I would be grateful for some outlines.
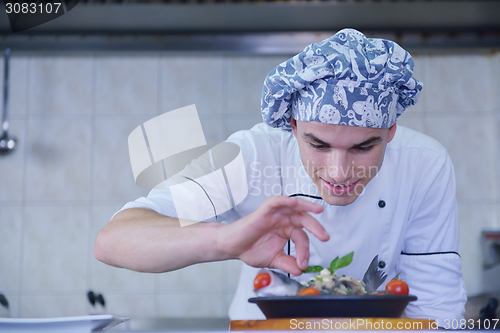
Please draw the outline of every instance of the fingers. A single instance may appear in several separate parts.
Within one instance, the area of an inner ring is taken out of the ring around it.
[[[269,268],[275,268],[287,273],[297,276],[302,274],[301,270],[297,265],[296,259],[294,257],[286,255],[285,253],[282,253],[276,257],[273,261]]]
[[[309,239],[306,233],[301,229],[293,229],[290,240],[291,239],[295,245],[296,255],[296,263],[298,267],[302,270],[307,269],[310,255],[309,248]]]
[[[322,241],[326,241],[329,240],[329,235],[321,224],[308,213],[321,213],[323,210],[323,206],[304,200],[296,198],[292,198],[283,196],[277,197],[269,197],[261,207],[266,211],[270,213],[278,213],[284,217],[289,218],[295,228],[304,228],[313,234],[317,238]]]
[[[328,241],[330,237],[324,228],[315,218],[308,214],[303,214],[301,215],[296,215],[291,217],[293,222],[295,226],[299,227],[304,228],[313,234],[317,238],[322,241]]]
[[[323,227],[310,213],[319,213],[323,212],[323,206],[307,201],[295,198],[281,196],[268,198],[257,210],[227,227],[230,232],[226,232],[222,247],[223,252],[233,254],[251,266],[276,268],[294,275],[299,275],[307,268],[310,254],[309,249],[309,239],[305,229],[321,241],[327,241],[329,236]],[[284,253],[283,248],[289,238],[295,243],[296,251],[296,257],[289,256]]]

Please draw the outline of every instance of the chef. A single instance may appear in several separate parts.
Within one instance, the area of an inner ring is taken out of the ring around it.
[[[216,203],[226,185],[227,177],[219,177],[223,185],[193,180],[192,171],[210,167],[195,161],[177,176],[192,185],[191,190],[177,191],[173,186],[152,190],[148,196],[127,204],[112,219],[97,236],[94,249],[95,258],[111,265],[146,272],[166,272],[202,262],[236,259],[244,261],[239,283],[229,314],[231,319],[265,319],[257,305],[248,303],[247,299],[254,296],[252,281],[260,267],[269,267],[289,273],[299,281],[308,280],[312,274],[300,274],[310,265],[328,267],[332,259],[354,251],[353,262],[347,267],[338,270],[337,274],[361,278],[375,255],[380,259],[379,266],[391,279],[397,275],[409,285],[410,293],[419,297],[406,308],[407,317],[436,319],[440,321],[463,319],[466,294],[461,271],[454,172],[451,160],[445,148],[432,138],[396,124],[397,118],[410,106],[416,103],[423,84],[413,77],[413,61],[409,53],[392,41],[367,38],[355,29],[343,29],[330,38],[307,47],[302,52],[273,69],[265,79],[262,100],[263,123],[231,135],[226,142],[239,146],[244,171],[238,181],[246,194],[225,211]],[[187,218],[178,215],[180,206],[189,207],[191,223],[181,224]],[[196,217],[196,213],[213,211],[212,218]],[[201,195],[195,194],[195,188],[202,188]]]

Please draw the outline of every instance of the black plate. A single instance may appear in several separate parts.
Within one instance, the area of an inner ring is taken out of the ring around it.
[[[389,295],[350,295],[328,296],[292,296],[270,297],[255,297],[248,300],[249,302],[257,304],[268,319],[273,318],[317,318],[340,317],[376,317],[397,318],[401,316],[408,303],[417,299],[417,297],[412,295],[403,296]]]

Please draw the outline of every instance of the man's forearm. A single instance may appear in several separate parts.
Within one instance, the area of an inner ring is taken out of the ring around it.
[[[217,233],[223,225],[216,223],[196,223],[182,228],[177,219],[168,217],[147,209],[133,208],[119,212],[99,233],[96,238],[94,248],[94,256],[100,261],[113,266],[131,269],[136,271],[157,273],[170,271],[185,267],[196,263],[231,259],[217,248]]]
[[[227,225],[218,223],[196,223],[182,227],[177,219],[170,218],[146,209],[128,209],[116,214],[97,236],[94,247],[94,254],[97,259],[107,264],[143,272],[163,272],[170,271],[198,263],[231,259],[239,259],[251,266],[276,268],[295,275],[300,275],[302,270],[307,268],[309,256],[309,240],[304,228],[322,241],[326,241],[330,238],[321,224],[308,213],[318,214],[323,210],[323,206],[299,199],[279,196],[267,198],[257,210]],[[285,254],[284,247],[289,239],[295,243],[296,257]]]

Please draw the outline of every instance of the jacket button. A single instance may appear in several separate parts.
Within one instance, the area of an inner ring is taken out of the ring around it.
[[[380,208],[384,208],[386,206],[386,202],[384,200],[380,200],[378,203],[378,205]]]
[[[379,261],[378,266],[379,268],[383,269],[386,265],[387,264],[383,261]]]

